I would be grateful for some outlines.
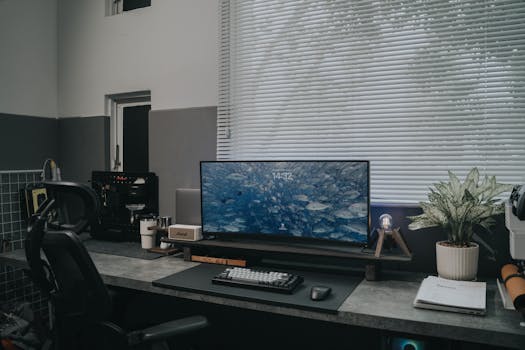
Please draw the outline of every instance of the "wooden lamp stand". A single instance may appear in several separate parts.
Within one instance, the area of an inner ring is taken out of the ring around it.
[[[375,230],[378,234],[377,243],[375,251],[375,256],[379,258],[381,255],[382,250],[385,239],[390,235],[396,243],[403,252],[403,253],[409,257],[412,257],[412,255],[400,232],[400,228],[396,228],[388,232],[381,228]]]

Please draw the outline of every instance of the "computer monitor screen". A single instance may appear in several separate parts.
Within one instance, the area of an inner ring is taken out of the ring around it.
[[[203,233],[207,235],[232,236],[245,236],[299,240],[319,240],[345,242],[358,245],[364,245],[368,242],[369,230],[369,161],[218,161],[216,162],[201,162],[201,209]]]

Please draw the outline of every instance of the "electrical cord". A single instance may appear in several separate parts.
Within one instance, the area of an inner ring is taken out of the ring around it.
[[[46,167],[49,163],[49,166],[51,174],[51,180],[54,181],[59,181],[61,180],[61,176],[60,169],[57,164],[56,161],[51,158],[47,158],[44,162],[42,169],[41,178],[42,182],[46,180]]]

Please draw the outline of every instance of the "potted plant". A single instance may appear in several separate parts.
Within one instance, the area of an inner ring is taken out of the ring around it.
[[[440,277],[459,280],[475,280],[477,273],[479,250],[479,245],[472,241],[475,226],[479,225],[489,231],[495,221],[493,217],[504,212],[504,204],[499,202],[496,197],[502,193],[512,189],[511,185],[497,183],[495,177],[485,176],[481,181],[478,168],[473,168],[466,177],[463,183],[449,170],[449,182],[441,182],[433,185],[428,196],[428,202],[420,202],[423,214],[407,217],[412,221],[408,229],[415,230],[431,227],[442,227],[449,240],[437,242],[436,247],[437,270]]]

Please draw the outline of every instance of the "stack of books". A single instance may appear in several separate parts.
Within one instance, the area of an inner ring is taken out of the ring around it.
[[[433,276],[429,276],[423,280],[414,301],[414,306],[418,308],[455,312],[479,315],[484,315],[486,312],[486,282],[481,282],[459,281],[445,279]]]

